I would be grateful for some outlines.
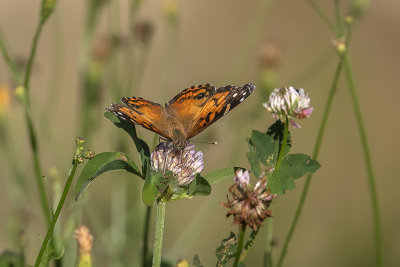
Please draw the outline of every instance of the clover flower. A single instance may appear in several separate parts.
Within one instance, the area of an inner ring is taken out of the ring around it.
[[[151,155],[151,166],[153,170],[157,172],[164,173],[167,171],[171,171],[176,179],[177,184],[181,186],[186,186],[190,184],[194,179],[196,175],[202,171],[204,167],[203,157],[203,153],[200,151],[196,152],[194,149],[194,145],[190,145],[186,146],[183,150],[178,150],[174,148],[172,142],[163,142],[158,145],[155,150]]]
[[[226,216],[228,217],[232,215],[234,218],[234,224],[247,225],[256,230],[260,227],[265,219],[272,216],[269,206],[276,195],[274,194],[270,194],[270,190],[266,189],[267,179],[266,177],[258,181],[254,188],[251,188],[249,181],[249,170],[240,170],[236,172],[235,179],[235,183],[229,189],[230,194],[233,196],[231,200],[227,195],[227,203],[221,204],[229,210]]]
[[[298,119],[309,118],[313,110],[313,107],[310,107],[310,99],[307,95],[302,88],[298,90],[291,86],[289,87],[277,88],[271,93],[267,102],[262,104],[267,110],[267,111],[271,112],[274,119],[284,122],[289,119],[292,126],[296,128],[301,128],[301,126],[293,120],[294,118]]]

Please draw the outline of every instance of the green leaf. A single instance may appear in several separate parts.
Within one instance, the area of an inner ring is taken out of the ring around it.
[[[279,140],[275,140],[272,135],[265,134],[255,130],[252,131],[251,142],[255,148],[255,150],[261,163],[262,163],[266,166],[274,166],[276,162],[278,156],[279,146]]]
[[[134,142],[135,145],[137,150],[141,157],[142,165],[142,169],[143,177],[146,177],[146,175],[149,169],[149,165],[150,151],[148,146],[145,141],[141,139],[137,136],[136,131],[135,125],[131,122],[124,120],[120,119],[114,114],[110,112],[105,112],[103,116],[107,118],[119,128],[123,129],[123,130],[129,134]]]
[[[216,266],[219,267],[225,266],[225,265],[231,258],[235,257],[237,248],[237,242],[235,234],[231,232],[229,237],[223,240],[221,244],[221,246],[216,249],[216,255],[218,259]]]
[[[261,173],[261,167],[259,161],[258,155],[257,152],[253,151],[254,152],[247,152],[246,155],[249,163],[251,167],[251,171],[257,178],[260,177]]]
[[[320,166],[319,162],[311,159],[308,155],[302,154],[288,154],[283,160],[280,169],[274,172],[268,180],[268,184],[267,186],[271,189],[271,193],[276,194],[283,194],[286,190],[290,190],[295,188],[294,180],[307,174],[311,174],[315,172]]]
[[[284,128],[284,123],[283,123],[279,120],[278,120],[269,127],[266,134],[273,137],[275,141],[276,140],[278,140],[280,142],[281,142],[283,138]],[[291,139],[290,130],[288,133],[287,145],[291,146]]]
[[[199,256],[196,254],[195,256],[194,254],[192,266],[193,265],[196,267],[205,267],[201,264]]]
[[[140,177],[142,177],[139,169],[131,158],[126,154],[122,152],[104,152],[95,155],[92,159],[87,162],[78,178],[76,185],[75,192],[76,200],[79,200],[83,192],[92,181],[98,176],[103,173],[107,171],[118,170],[124,170],[134,174]]]
[[[151,172],[149,173],[151,174],[146,177],[145,182],[142,189],[142,199],[144,204],[148,206],[152,205],[155,200],[160,196],[162,192],[164,192],[167,183],[163,183],[164,179],[161,173],[155,172]]]
[[[189,195],[194,196],[205,196],[210,195],[211,191],[211,187],[208,181],[204,178],[197,174],[195,179],[196,180],[191,183],[189,191]]]
[[[204,179],[207,180],[210,185],[214,184],[220,181],[224,180],[228,178],[233,178],[238,167],[230,167],[226,168],[215,171],[209,173],[204,176]]]
[[[287,175],[294,178],[297,178],[301,177],[306,174],[310,174],[316,172],[321,166],[319,162],[315,160],[312,160],[310,156],[303,154],[297,153],[299,154],[291,154],[286,156],[282,162],[281,167],[281,169],[284,169]]]
[[[4,251],[0,256],[0,267],[24,267],[25,265],[24,261],[24,257],[22,253],[11,252],[9,251]]]

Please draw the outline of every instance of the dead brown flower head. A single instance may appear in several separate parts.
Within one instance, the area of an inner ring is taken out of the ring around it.
[[[232,215],[234,218],[234,224],[247,225],[256,230],[260,227],[265,219],[272,216],[269,206],[276,195],[274,194],[270,194],[270,190],[266,188],[266,177],[258,181],[254,188],[251,188],[249,181],[249,170],[240,170],[236,172],[235,179],[235,183],[229,189],[230,194],[232,195],[232,200],[227,195],[227,203],[223,203],[223,206],[229,209],[229,210],[226,216],[228,217]]]

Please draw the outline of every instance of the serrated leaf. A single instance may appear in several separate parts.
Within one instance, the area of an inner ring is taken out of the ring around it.
[[[129,134],[134,142],[136,148],[141,157],[142,165],[142,169],[143,177],[146,177],[146,175],[149,169],[149,165],[150,151],[148,146],[145,141],[144,141],[137,136],[136,131],[135,125],[131,122],[130,122],[120,119],[114,114],[110,112],[105,112],[104,117],[108,118],[111,122],[115,124],[117,127],[122,129]]]
[[[235,257],[237,248],[237,242],[235,234],[231,232],[229,237],[223,240],[221,244],[221,246],[216,249],[216,255],[218,259],[216,266],[219,267],[225,266],[225,265],[231,258]]]
[[[271,189],[271,193],[276,194],[283,194],[286,190],[290,190],[295,188],[294,180],[307,174],[313,173],[320,168],[319,162],[311,159],[308,155],[302,154],[288,154],[283,160],[280,169],[274,172],[268,180],[268,184],[267,186]]]
[[[268,179],[268,182],[267,187],[271,189],[271,194],[284,194],[286,190],[291,190],[295,188],[294,179],[294,178],[288,176],[283,172],[281,170],[277,170],[279,171],[275,171]]]
[[[321,166],[319,162],[315,160],[312,160],[310,156],[303,154],[297,153],[299,154],[291,154],[286,156],[283,160],[281,165],[281,169],[285,170],[285,173],[289,176],[294,178],[298,178],[301,177],[306,174],[310,174],[316,172],[320,167]]]
[[[80,198],[82,194],[87,187],[96,177],[105,172],[115,170],[122,170],[127,171],[136,175],[142,177],[139,169],[136,165],[134,161],[126,154],[122,152],[103,152],[96,155],[86,163],[77,181],[75,191],[76,201]]]
[[[161,173],[153,172],[151,172],[146,178],[142,190],[142,199],[144,204],[148,206],[152,205],[153,203],[160,195],[164,190],[166,185],[167,184],[163,183],[164,179]]]
[[[255,152],[247,152],[246,155],[249,163],[251,167],[251,171],[255,176],[255,177],[259,178],[261,174],[261,167],[259,161],[258,155],[257,152],[253,151]]]
[[[197,267],[204,267],[201,263],[199,256],[196,254],[196,256],[195,254],[193,258],[193,262],[192,264]]]
[[[261,163],[262,163],[266,166],[274,166],[276,162],[279,149],[279,140],[275,140],[272,136],[260,132],[255,130],[252,131],[251,141],[255,148],[255,150]]]
[[[210,185],[214,184],[220,181],[224,180],[228,178],[233,178],[238,167],[230,167],[222,169],[216,171],[210,172],[204,176],[204,179],[206,179]]]
[[[210,195],[211,191],[211,187],[208,181],[204,178],[197,174],[195,179],[196,180],[191,183],[190,194],[190,195],[195,196],[205,196]],[[192,188],[192,184],[194,185]]]

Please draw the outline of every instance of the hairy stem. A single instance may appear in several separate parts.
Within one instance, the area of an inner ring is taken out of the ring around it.
[[[161,263],[162,253],[162,246],[164,231],[165,211],[165,207],[166,203],[161,201],[157,203],[157,212],[156,221],[155,236],[153,254],[152,266],[155,267],[160,267]]]

